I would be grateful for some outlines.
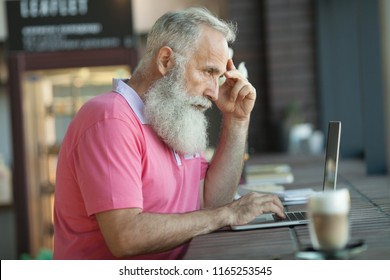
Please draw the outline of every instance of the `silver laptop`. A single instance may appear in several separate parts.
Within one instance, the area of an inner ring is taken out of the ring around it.
[[[335,190],[336,189],[339,154],[341,127],[341,122],[337,121],[329,121],[328,126],[327,140],[324,172],[323,187],[323,191]],[[286,212],[286,218],[282,219],[275,214],[272,213],[260,215],[248,224],[231,226],[231,230],[243,230],[263,228],[279,227],[299,225],[308,224],[309,221],[306,214],[306,211],[295,211],[291,212]]]

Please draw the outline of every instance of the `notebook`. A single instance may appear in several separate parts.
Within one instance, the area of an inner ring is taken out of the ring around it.
[[[329,121],[328,126],[326,152],[324,170],[323,187],[323,191],[330,191],[336,189],[340,142],[341,130],[341,121]],[[265,228],[289,226],[307,224],[309,221],[306,214],[306,211],[295,211],[291,212],[286,212],[286,218],[282,219],[275,214],[271,213],[264,214],[257,217],[250,223],[243,225],[237,225],[231,226],[231,230],[243,230]]]

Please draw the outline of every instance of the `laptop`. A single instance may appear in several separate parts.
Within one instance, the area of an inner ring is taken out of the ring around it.
[[[331,191],[336,189],[340,142],[341,130],[341,121],[329,121],[328,126],[327,141],[324,171],[323,186],[323,191]],[[309,221],[305,211],[293,211],[291,212],[286,212],[286,218],[282,219],[275,214],[271,213],[264,214],[257,217],[249,223],[244,225],[237,225],[231,226],[231,230],[244,230],[264,228],[280,227],[309,224]]]

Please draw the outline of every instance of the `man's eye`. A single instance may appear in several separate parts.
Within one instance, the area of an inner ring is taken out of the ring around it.
[[[223,85],[226,80],[226,77],[223,75],[221,75],[218,80],[219,86]]]

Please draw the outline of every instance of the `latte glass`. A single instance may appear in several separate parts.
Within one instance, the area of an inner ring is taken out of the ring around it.
[[[334,190],[336,191],[331,190],[316,194],[310,197],[308,201],[308,216],[310,220],[309,227],[311,242],[315,250],[332,251],[342,249],[347,245],[349,238],[349,222],[350,200],[350,195],[347,189]]]

